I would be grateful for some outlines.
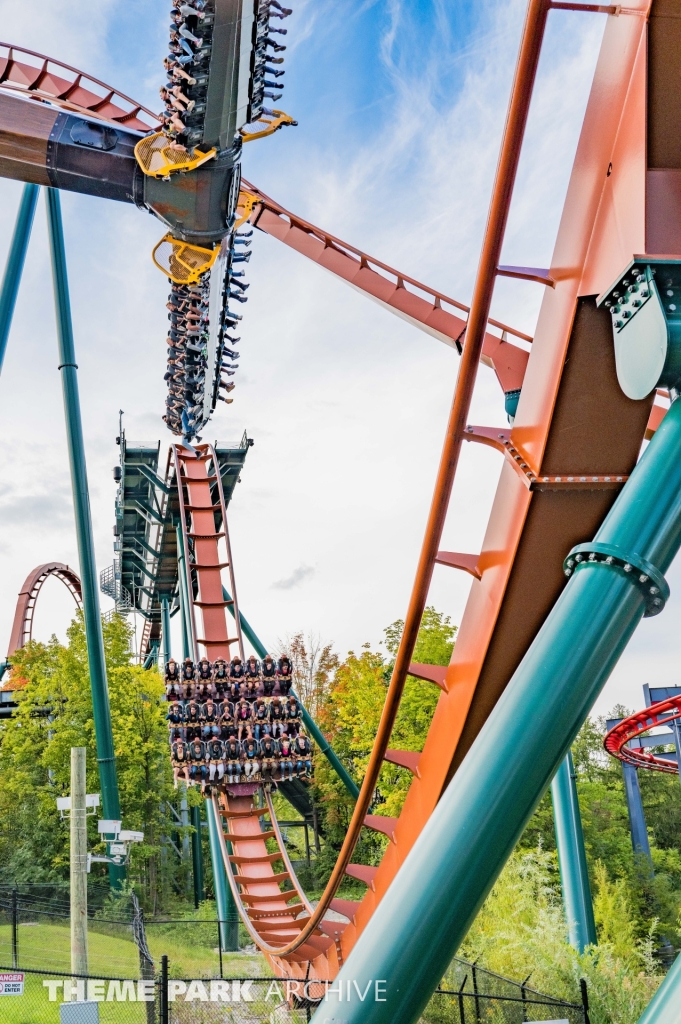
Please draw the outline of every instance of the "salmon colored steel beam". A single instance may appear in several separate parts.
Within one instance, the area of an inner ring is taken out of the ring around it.
[[[243,179],[242,186],[259,198],[250,219],[251,223],[312,260],[388,310],[432,336],[462,351],[468,320],[443,308],[443,303],[468,315],[469,307],[383,263],[286,209],[249,182]],[[489,317],[488,323],[502,332],[501,336],[486,331],[481,352],[481,361],[494,370],[504,393],[521,388],[528,359],[527,351],[506,339],[510,336],[524,342],[532,342],[532,337]],[[527,276],[521,268],[500,268],[499,273]],[[534,271],[531,279],[547,283],[539,271]]]
[[[42,586],[51,575],[60,579],[71,593],[78,608],[82,608],[82,596],[81,583],[78,574],[66,564],[55,562],[42,565],[33,570],[26,579],[19,593],[7,655],[8,659],[18,650],[31,641],[34,610]]]
[[[145,133],[152,128],[157,129],[160,123],[157,114],[97,79],[61,62],[31,50],[12,44],[0,42],[0,49],[7,52],[0,55],[0,88],[15,91],[39,102],[47,100],[69,110]],[[38,65],[16,58],[16,54],[35,58],[39,61]],[[148,120],[144,121],[139,118],[139,113],[144,113]]]

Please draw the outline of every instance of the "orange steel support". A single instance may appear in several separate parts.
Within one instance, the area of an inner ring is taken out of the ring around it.
[[[251,223],[312,260],[404,320],[461,352],[468,321],[443,308],[443,303],[468,315],[469,307],[394,269],[287,210],[256,187],[244,180],[243,186],[260,199],[249,219]],[[532,337],[489,317],[488,323],[502,332],[501,337],[486,331],[480,357],[483,363],[494,369],[504,392],[521,389],[529,352],[506,340],[509,336],[531,343]],[[521,268],[504,268],[504,272],[509,271]]]
[[[210,662],[220,657],[228,661],[233,656],[230,652],[232,645],[238,645],[238,653],[243,661],[244,654],[224,496],[218,461],[211,445],[198,445],[195,452],[177,444],[172,448],[179,498],[185,561],[187,572],[195,648],[194,658],[199,659],[198,645],[202,645]],[[222,567],[229,567],[231,601],[224,601],[221,574]],[[234,636],[229,636],[226,609],[229,604],[234,606]],[[204,634],[199,637],[196,631],[196,608],[200,609]],[[226,550],[226,561],[221,560],[219,546],[223,538]],[[194,580],[198,593],[194,594]]]
[[[62,581],[72,595],[78,608],[82,608],[82,597],[80,577],[66,564],[55,562],[42,565],[33,570],[26,579],[19,593],[7,655],[8,660],[18,650],[31,641],[34,611],[41,588],[49,576],[54,576]]]

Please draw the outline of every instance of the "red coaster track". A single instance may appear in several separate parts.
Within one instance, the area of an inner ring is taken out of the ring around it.
[[[681,697],[672,697],[659,702],[639,712],[624,719],[604,737],[604,748],[613,756],[637,768],[646,768],[669,774],[679,774],[679,768],[677,760],[654,754],[642,748],[630,748],[625,745],[655,727],[667,725],[674,720],[681,719]]]

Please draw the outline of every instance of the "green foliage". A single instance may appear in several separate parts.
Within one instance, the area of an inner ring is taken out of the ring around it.
[[[635,1024],[662,979],[652,959],[650,937],[634,938],[637,928],[634,910],[623,884],[610,882],[604,865],[596,866],[595,911],[601,930],[598,947],[591,947],[581,957],[566,941],[566,930],[559,888],[556,884],[551,853],[540,848],[533,850],[519,850],[512,856],[484,904],[459,954],[470,960],[480,957],[481,965],[507,977],[522,979],[531,973],[530,984],[532,988],[579,1003],[579,978],[587,979],[591,1024]]]
[[[588,719],[572,747],[577,776],[577,785],[592,887],[596,891],[603,888],[603,879],[596,876],[602,868],[621,898],[626,898],[631,910],[635,939],[644,940],[654,928],[659,944],[667,940],[677,947],[681,944],[681,789],[677,778],[642,769],[638,773],[649,836],[654,870],[653,875],[646,858],[633,854],[621,764],[604,752],[605,719]],[[539,845],[553,853],[553,868],[556,883],[558,876],[551,799],[547,792],[527,827],[519,845],[524,849],[531,849]],[[608,717],[622,717],[630,712],[618,706]],[[599,938],[606,925],[604,916],[599,927]]]
[[[359,655],[352,651],[336,669],[334,677],[323,696],[318,713],[319,724],[331,742],[336,752],[358,783],[364,775],[384,704],[392,666],[381,653],[371,651],[367,643]],[[327,840],[319,864],[321,880],[328,877],[351,816],[352,804],[342,784],[325,760],[318,757],[315,770],[317,797],[325,809],[325,825]],[[438,689],[429,683],[408,676],[391,740],[391,747],[411,751],[422,750],[439,695]],[[430,664],[447,665],[451,658],[456,630],[448,618],[430,607],[425,610],[414,653],[414,660]],[[399,814],[411,781],[411,774],[405,769],[386,763],[382,768],[377,789],[377,811],[391,817]],[[370,864],[378,863],[387,840],[380,835],[364,831],[356,855],[357,860]],[[395,657],[403,629],[403,621],[397,621],[385,630],[385,645],[390,655]],[[344,891],[362,890],[348,882]]]
[[[96,746],[83,619],[79,615],[68,629],[68,644],[63,646],[53,637],[49,644],[31,643],[13,657],[14,674],[25,679],[28,685],[18,692],[18,712],[0,728],[0,865],[5,878],[18,882],[56,881],[68,877],[68,823],[58,818],[55,797],[68,794],[70,786],[70,747],[87,747],[87,792],[99,792]],[[159,880],[161,837],[170,830],[163,808],[174,793],[167,746],[167,730],[161,698],[164,689],[159,673],[130,664],[130,628],[124,618],[117,616],[103,626],[113,734],[124,827],[144,831],[146,841],[133,847],[129,874],[145,894],[152,912],[172,879]],[[93,817],[89,826],[89,850],[103,854]]]

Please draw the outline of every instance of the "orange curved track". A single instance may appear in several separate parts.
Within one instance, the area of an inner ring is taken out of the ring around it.
[[[456,458],[463,440],[494,446],[502,455],[497,491],[481,552],[466,553],[437,550],[451,489],[452,465],[444,457],[438,480],[439,506],[431,514],[417,580],[420,597],[409,606],[403,653],[410,656],[434,564],[463,569],[473,578],[451,663],[446,669],[405,663],[396,671],[393,704],[384,711],[380,741],[372,756],[402,765],[414,776],[399,819],[366,815],[366,779],[356,812],[362,825],[384,833],[389,839],[380,865],[347,864],[344,850],[339,870],[366,883],[367,891],[361,902],[335,899],[339,869],[317,908],[310,907],[286,860],[273,813],[263,832],[264,808],[255,805],[255,787],[226,786],[213,800],[225,824],[223,858],[243,921],[278,973],[294,978],[331,978],[336,974],[386,891],[564,586],[563,559],[572,546],[593,537],[637,461],[643,440],[658,426],[665,409],[653,406],[654,394],[639,402],[627,399],[617,384],[609,314],[594,302],[636,254],[681,252],[681,149],[661,161],[655,144],[663,137],[675,65],[663,40],[681,17],[681,0],[669,0],[651,12],[651,0],[637,0],[630,8],[610,10],[551,265],[546,271],[488,267],[487,271],[542,281],[545,292],[532,348],[512,366],[523,389],[513,426],[474,426],[452,420],[445,450]],[[452,301],[395,272],[289,213],[261,193],[253,222],[429,332],[465,349],[452,409],[468,408],[462,395],[472,390],[479,361],[465,358],[470,323],[441,308]],[[441,694],[422,753],[387,750],[391,723],[407,671],[440,687]],[[341,912],[348,923],[327,920],[328,908]],[[495,365],[505,391],[508,381]]]
[[[626,746],[628,742],[646,733],[652,728],[663,726],[681,718],[681,697],[671,697],[650,706],[639,712],[624,719],[604,737],[604,747],[611,755],[637,768],[646,768],[669,774],[679,774],[679,766],[675,757],[669,758],[651,753],[643,748],[630,748]]]
[[[38,53],[12,44],[0,42],[0,89],[17,93],[38,102],[45,100],[74,112],[88,114],[96,118],[146,133],[160,124],[157,115],[128,97],[102,82],[70,66]],[[146,121],[139,117],[140,112],[146,115]]]
[[[54,576],[62,581],[72,595],[78,608],[82,608],[82,597],[80,577],[66,564],[55,562],[39,566],[31,572],[25,581],[19,593],[7,655],[8,659],[18,650],[31,641],[34,612],[38,596],[44,583],[50,576]]]

